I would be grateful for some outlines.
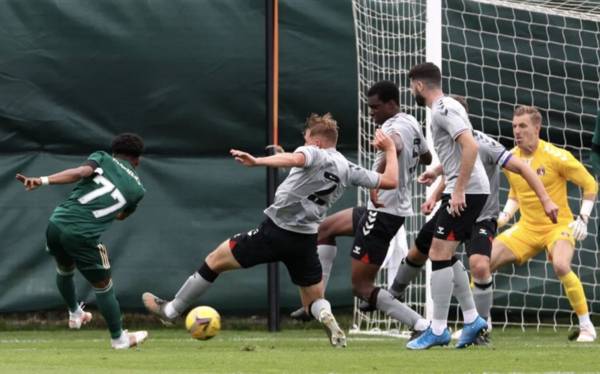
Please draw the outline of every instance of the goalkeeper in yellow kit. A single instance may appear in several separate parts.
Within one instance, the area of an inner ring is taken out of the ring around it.
[[[579,318],[579,332],[571,337],[579,342],[590,342],[596,340],[596,331],[590,319],[587,302],[581,282],[578,277],[570,268],[576,240],[584,240],[587,235],[587,223],[593,208],[598,188],[595,179],[577,159],[569,152],[540,139],[539,134],[541,127],[541,114],[536,108],[527,106],[518,106],[514,113],[512,125],[516,146],[511,153],[527,162],[540,178],[551,199],[559,206],[558,223],[554,224],[547,218],[536,194],[521,176],[505,170],[510,186],[510,193],[504,209],[500,214],[498,221],[498,227],[505,225],[519,209],[521,217],[517,223],[497,237],[493,243],[490,267],[492,271],[508,263],[523,264],[542,250],[546,250],[555,272],[563,285],[571,306]],[[575,220],[567,201],[567,181],[571,181],[583,189],[583,197],[579,214]]]

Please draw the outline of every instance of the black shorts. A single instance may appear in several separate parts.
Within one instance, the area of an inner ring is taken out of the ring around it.
[[[303,234],[290,231],[280,228],[267,218],[258,228],[245,233],[239,233],[230,238],[229,244],[233,255],[243,268],[248,268],[260,264],[274,262],[282,262],[287,268],[293,283],[299,286],[305,287],[320,283],[322,276],[322,270],[317,251],[317,234]]]
[[[474,254],[485,255],[483,256],[491,257],[492,243],[495,237],[497,228],[497,224],[495,219],[488,219],[480,222],[476,222],[473,228],[470,238],[466,244],[466,252],[469,257]]]
[[[354,226],[355,239],[352,249],[351,256],[355,259],[367,264],[372,264],[381,266],[386,257],[390,242],[396,234],[404,222],[405,217],[398,216],[372,210],[365,210],[358,224]]]
[[[352,225],[353,232],[353,236],[355,236],[358,230],[359,225],[363,216],[367,211],[367,208],[363,206],[359,206],[361,207],[354,207],[352,211],[352,219],[353,227]]]
[[[448,211],[450,195],[446,194],[442,196],[442,201],[441,205],[432,218],[426,222],[417,235],[415,242],[417,249],[423,254],[428,255],[431,245],[433,237],[444,240],[463,242],[470,238],[477,218],[486,202],[488,195],[480,194],[467,194],[465,198],[467,206],[460,216],[456,217],[451,216]]]

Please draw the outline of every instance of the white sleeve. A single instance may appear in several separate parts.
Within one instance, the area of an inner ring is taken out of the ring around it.
[[[436,111],[433,116],[436,122],[436,124],[448,132],[455,141],[459,135],[466,131],[470,131],[472,129],[469,125],[460,114],[453,109],[445,108],[444,109]]]
[[[349,180],[350,184],[371,189],[379,187],[380,179],[380,174],[376,172],[368,170],[355,164],[351,162],[348,162],[349,166]]]
[[[300,153],[304,154],[305,158],[305,163],[304,168],[308,168],[314,165],[319,158],[320,154],[318,148],[313,146],[300,146],[293,152],[296,153]]]

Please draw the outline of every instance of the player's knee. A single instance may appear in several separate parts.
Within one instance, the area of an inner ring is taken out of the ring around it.
[[[363,279],[358,279],[352,278],[352,290],[354,295],[368,302],[368,300],[374,287],[372,282],[368,282]]]
[[[567,275],[570,271],[571,273],[571,267],[569,263],[561,262],[555,262],[553,263],[553,267],[555,274],[559,277],[561,277]]]
[[[329,221],[324,221],[319,227],[317,237],[317,244],[336,245],[336,240],[335,242],[336,237],[333,229],[333,225],[328,222]]]
[[[428,256],[424,254],[415,246],[412,246],[406,257],[407,260],[412,264],[416,265],[421,266],[425,263],[428,258]]]
[[[491,275],[489,259],[485,258],[474,258],[476,259],[471,258],[469,262],[469,266],[472,276],[477,279],[487,279]]]
[[[62,264],[57,264],[56,270],[57,268],[57,273],[64,276],[69,276],[74,274],[75,268],[76,268],[74,264],[70,265]]]
[[[99,290],[107,288],[111,282],[111,278],[110,277],[97,281],[93,282],[92,285],[94,288]]]

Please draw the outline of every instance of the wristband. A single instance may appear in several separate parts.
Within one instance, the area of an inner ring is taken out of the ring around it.
[[[582,202],[580,212],[580,216],[590,217],[588,216],[590,216],[594,206],[594,202],[591,200],[584,199]]]
[[[45,176],[41,176],[43,177],[40,177],[41,181],[41,184],[44,185],[49,185],[49,177]]]
[[[517,201],[509,198],[507,201],[503,210],[503,213],[505,213],[508,215],[509,219],[513,217],[516,212],[519,208],[519,205]]]

